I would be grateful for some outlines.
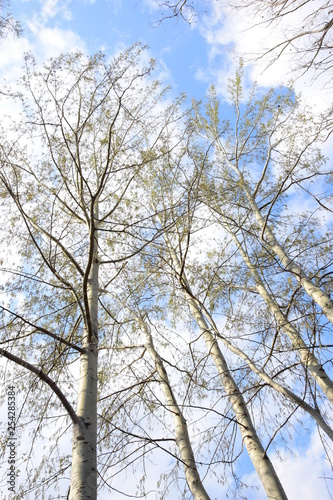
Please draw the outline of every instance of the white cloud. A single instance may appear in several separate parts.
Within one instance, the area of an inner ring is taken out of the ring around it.
[[[39,43],[39,51],[40,55],[46,58],[48,57],[55,56],[63,52],[71,52],[80,50],[84,52],[84,44],[80,38],[77,34],[70,30],[65,30],[58,28],[54,28],[42,27],[39,31],[37,36],[37,40]]]
[[[280,462],[276,461],[275,466],[278,474],[281,478],[287,494],[288,498],[300,498],[303,500],[312,500],[319,497],[322,500],[331,499],[324,477],[331,477],[331,471],[328,461],[325,456],[320,438],[317,432],[315,432],[309,436],[308,447],[305,447],[304,451],[296,451],[295,455],[285,454],[284,457],[286,461]]]
[[[264,88],[287,86],[294,80],[293,87],[297,95],[301,96],[303,103],[311,106],[315,113],[326,113],[331,109],[333,98],[333,85],[328,84],[329,76],[327,72],[320,75],[312,68],[303,74],[297,67],[299,63],[296,51],[285,51],[274,63],[270,64],[272,58],[270,53],[266,57],[256,58],[259,54],[285,39],[286,35],[297,30],[305,16],[320,6],[320,1],[305,2],[305,6],[302,11],[295,13],[292,18],[288,16],[270,24],[258,24],[258,17],[253,16],[253,12],[248,7],[237,11],[229,7],[231,0],[222,0],[212,3],[212,9],[197,26],[207,45],[208,61],[207,67],[199,69],[196,74],[197,78],[207,84],[214,84],[219,95],[225,100],[229,100],[227,89],[229,80],[234,78],[241,57],[245,66],[245,78],[243,82],[245,89],[245,98],[247,98],[247,91],[256,81],[259,87]],[[332,156],[332,140],[327,140],[323,147],[324,154]],[[301,44],[307,43],[304,38]]]
[[[7,81],[12,81],[16,80],[20,73],[23,61],[23,55],[32,49],[32,45],[28,39],[24,37],[18,38],[12,35],[0,40],[0,74],[5,77]]]
[[[154,12],[156,12],[160,10],[160,8],[158,4],[159,3],[155,1],[157,0],[143,0],[143,6],[148,8],[151,13]]]
[[[330,468],[329,463],[324,453],[322,443],[318,434],[315,430],[312,434],[308,433],[308,442],[298,449],[295,448],[294,453],[288,452],[280,453],[280,458],[275,454],[270,457],[285,490],[287,497],[291,499],[313,500],[315,498],[319,498],[322,500],[331,500],[332,497],[330,493],[332,472]],[[258,482],[257,487],[260,489],[252,494],[247,490],[246,493],[249,500],[265,500],[266,496]],[[242,477],[242,481],[246,483],[255,485],[258,481],[256,474],[254,473]],[[325,480],[326,476],[327,482]]]
[[[71,12],[68,6],[71,0],[43,0],[42,4],[42,8],[40,13],[42,21],[46,22],[50,19],[55,17],[59,12],[65,20],[71,20],[72,16]]]
[[[78,34],[69,29],[64,29],[57,26],[49,26],[49,21],[61,11],[62,17],[68,18],[71,15],[67,7],[68,2],[60,2],[57,0],[47,0],[43,5],[41,11],[35,13],[26,23],[26,28],[23,36],[19,38],[12,35],[0,40],[0,75],[6,79],[10,84],[16,81],[21,74],[25,54],[32,52],[37,62],[42,63],[46,61],[49,57],[54,57],[64,52],[79,51],[86,52],[85,44]],[[2,107],[2,113],[7,111]]]
[[[219,90],[224,96],[228,77],[233,76],[240,57],[244,59],[249,70],[249,75],[252,81],[257,81],[260,86],[269,87],[287,83],[292,79],[296,79],[295,85],[296,91],[301,91],[306,101],[322,110],[327,109],[332,100],[332,89],[326,87],[327,74],[323,74],[316,79],[313,71],[308,71],[301,77],[301,72],[294,69],[298,61],[294,51],[287,51],[270,66],[271,54],[259,59],[254,62],[255,57],[282,41],[287,33],[297,30],[306,15],[316,8],[317,0],[304,7],[302,11],[297,11],[292,18],[292,29],[290,25],[290,15],[269,24],[259,24],[253,12],[248,8],[241,9],[237,11],[227,7],[229,0],[223,2],[214,2],[210,13],[198,27],[208,45],[210,64],[210,74],[205,73],[209,79],[213,76]],[[198,73],[199,77],[204,75]]]
[[[114,15],[118,15],[122,8],[122,6],[123,0],[107,0],[108,5],[109,3],[110,8],[112,8]],[[95,3],[95,0],[87,0],[91,3]]]
[[[47,0],[43,5],[41,11],[35,12],[31,19],[27,20],[27,27],[30,32],[30,37],[31,48],[37,60],[46,60],[47,58],[56,56],[63,52],[76,51],[78,50],[85,51],[85,44],[78,34],[69,29],[61,28],[56,25],[51,26],[49,21],[53,20],[55,16],[59,14],[67,20],[71,19],[71,13],[68,7],[68,2],[59,2],[59,0]]]

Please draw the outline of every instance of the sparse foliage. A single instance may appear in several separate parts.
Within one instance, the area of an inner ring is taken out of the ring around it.
[[[19,22],[12,17],[10,10],[10,2],[7,0],[0,0],[0,38],[4,37],[11,33],[15,34],[18,37],[21,33],[21,28]]]
[[[96,499],[98,491],[105,495],[208,499],[220,495],[221,487],[235,498],[245,498],[237,468],[248,454],[269,498],[286,499],[282,478],[277,477],[271,458],[274,449],[292,446],[289,431],[307,419],[318,427],[328,451],[333,438],[331,409],[332,395],[332,353],[331,334],[332,234],[329,219],[332,209],[331,174],[318,146],[326,128],[303,109],[292,91],[272,92],[258,98],[256,88],[244,104],[241,69],[229,86],[233,115],[226,121],[220,114],[219,100],[212,88],[204,107],[195,102],[191,111],[183,111],[183,97],[169,102],[165,91],[152,78],[153,62],[142,65],[142,47],[136,44],[108,64],[100,53],[90,59],[81,54],[64,55],[51,61],[39,71],[30,55],[26,60],[26,71],[16,92],[22,104],[22,116],[2,135],[0,183],[5,221],[1,229],[1,245],[16,249],[15,263],[9,257],[2,262],[0,352],[14,370],[10,377],[24,396],[17,425],[25,432],[31,431],[31,448],[20,464],[28,480],[17,492],[17,498],[65,493],[73,499]],[[36,466],[32,452],[46,435],[48,443]],[[294,199],[310,205],[300,212],[291,205]],[[65,446],[72,436],[72,447]]]

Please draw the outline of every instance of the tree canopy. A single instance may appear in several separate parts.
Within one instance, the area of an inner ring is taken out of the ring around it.
[[[254,87],[248,98],[244,97],[242,66],[229,86],[230,116],[223,117],[214,87],[203,102],[194,102],[188,109],[184,95],[175,100],[153,77],[154,61],[146,61],[144,46],[136,44],[109,61],[100,52],[90,58],[80,53],[60,55],[39,69],[31,55],[26,58],[25,71],[12,97],[21,105],[21,115],[2,133],[0,187],[4,223],[1,229],[1,245],[15,251],[15,261],[3,251],[1,293],[0,353],[14,369],[2,368],[5,382],[12,381],[23,396],[18,417],[20,428],[31,431],[30,448],[18,464],[28,481],[18,485],[15,498],[53,496],[95,500],[97,496],[205,499],[219,497],[222,488],[234,498],[246,498],[246,486],[241,482],[239,468],[250,463],[268,498],[286,499],[283,477],[279,477],[272,455],[293,445],[291,431],[317,427],[328,461],[332,448],[333,363],[332,354],[332,170],[319,148],[327,133],[326,124],[301,104],[292,89],[271,90],[264,94]],[[47,439],[43,454],[39,443]]]

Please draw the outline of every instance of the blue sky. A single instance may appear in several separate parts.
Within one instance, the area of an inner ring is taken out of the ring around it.
[[[149,46],[149,55],[157,60],[157,73],[164,83],[172,86],[174,94],[187,93],[188,97],[203,98],[210,83],[214,83],[221,97],[226,97],[227,78],[233,76],[240,55],[248,55],[250,47],[254,52],[272,34],[263,28],[245,31],[253,21],[233,13],[226,17],[223,1],[214,3],[214,10],[208,13],[206,17],[198,18],[194,25],[190,25],[181,20],[167,20],[157,27],[156,22],[161,16],[161,11],[157,10],[153,0],[16,0],[12,5],[13,14],[22,24],[23,32],[20,40],[10,37],[0,41],[0,77],[12,81],[20,74],[25,51],[31,50],[40,62],[61,52],[77,49],[90,53],[103,50],[109,57],[138,40]],[[330,499],[324,482],[317,479],[322,473],[325,464],[318,437],[306,432],[298,439],[300,446],[294,457],[289,457],[288,464],[273,456],[291,499],[311,500],[316,497],[326,500]],[[266,87],[287,82],[292,76],[289,59],[284,59],[262,74],[263,65],[247,66],[248,83],[256,79],[261,87]],[[295,82],[296,90],[302,90],[306,102],[324,110],[332,100],[331,89],[322,89],[321,79],[311,85],[311,74],[307,74]],[[265,498],[258,493],[251,500],[258,500]]]
[[[275,26],[254,26],[256,20],[249,16],[249,11],[236,13],[226,9],[227,0],[221,0],[211,3],[213,7],[204,15],[195,19],[191,26],[180,19],[166,20],[157,27],[156,21],[162,18],[162,10],[158,9],[154,0],[16,0],[12,6],[13,13],[21,22],[24,31],[20,40],[9,39],[1,41],[0,71],[14,69],[16,74],[23,51],[31,50],[42,60],[61,51],[68,51],[76,48],[91,53],[101,50],[110,55],[138,41],[149,46],[151,57],[155,58],[167,84],[171,84],[176,93],[186,92],[191,97],[200,98],[204,96],[208,86],[214,83],[220,95],[224,97],[226,93],[227,79],[233,76],[240,57],[253,60],[253,55],[267,46],[268,41],[279,40],[286,28],[282,22]],[[293,68],[292,54],[287,54],[264,72],[268,60],[254,64],[247,64],[248,84],[256,80],[260,86],[268,87],[286,83],[297,76]],[[312,75],[310,71],[296,80],[296,92],[301,90],[307,102],[322,109],[327,108],[332,100],[332,89],[324,88],[325,75],[313,82]],[[311,4],[311,8],[319,2],[315,0]],[[295,26],[300,21],[294,18]],[[209,7],[210,1],[204,4]]]
[[[122,48],[127,47],[135,42],[140,41],[150,47],[150,55],[157,60],[159,71],[164,71],[165,83],[171,84],[176,93],[184,92],[198,98],[205,94],[207,82],[200,81],[197,75],[207,67],[207,50],[198,30],[181,21],[167,21],[157,27],[155,21],[159,18],[160,12],[156,11],[143,0],[110,1],[106,0],[88,1],[47,1],[43,2],[20,0],[15,3],[13,11],[24,27],[23,39],[27,39],[26,48],[37,51],[44,58],[48,52],[54,54],[58,50],[70,50],[75,47],[93,53],[101,50],[110,55]],[[21,40],[18,44],[22,48],[23,44]]]

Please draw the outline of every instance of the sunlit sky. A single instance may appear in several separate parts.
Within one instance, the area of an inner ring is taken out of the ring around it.
[[[215,1],[213,10],[195,19],[189,24],[180,19],[168,19],[160,23],[163,13],[152,0],[15,0],[12,4],[13,15],[20,21],[23,31],[20,39],[10,36],[0,42],[0,78],[12,81],[20,75],[25,51],[32,51],[39,63],[62,52],[79,50],[89,53],[104,51],[108,57],[138,41],[149,46],[148,54],[157,61],[156,76],[171,87],[174,95],[185,92],[189,98],[201,99],[211,84],[215,84],[221,99],[225,98],[228,78],[233,76],[241,55],[248,57],[251,52],[263,47],[270,36],[278,36],[278,32],[273,35],[265,27],[248,29],[255,21],[239,14],[225,12],[222,1]],[[320,479],[325,473],[326,467],[318,437],[310,432],[295,437],[295,456],[286,464],[272,457],[290,499],[311,500],[316,497],[325,500],[331,499],[324,481]],[[259,65],[247,64],[247,84],[257,79],[259,86],[266,87],[288,82],[295,75],[290,69],[290,63],[287,56],[263,73],[264,61]],[[330,105],[332,97],[328,88],[323,89],[323,80],[311,84],[311,74],[307,74],[296,80],[296,90],[302,90],[306,102],[323,110]],[[260,500],[264,498],[260,493],[249,493],[249,499]]]
[[[221,95],[225,94],[227,78],[233,75],[241,56],[247,60],[254,53],[267,46],[267,40],[277,39],[285,27],[281,24],[274,30],[263,27],[253,27],[256,21],[248,17],[248,12],[238,13],[227,13],[223,7],[225,0],[212,2],[213,8],[207,14],[192,19],[192,23],[188,24],[181,19],[166,20],[159,23],[166,11],[157,7],[154,0],[17,0],[11,4],[13,13],[22,25],[24,31],[20,40],[9,39],[2,41],[2,49],[0,59],[0,71],[17,70],[23,53],[30,50],[41,60],[64,51],[77,49],[93,53],[102,49],[109,56],[139,40],[150,47],[150,54],[158,63],[158,69],[165,82],[171,85],[176,93],[186,92],[191,97],[201,98],[210,84],[214,83]],[[296,75],[290,68],[288,54],[263,73],[266,61],[248,66],[249,82],[255,78],[260,85],[269,86],[287,82]],[[326,108],[332,99],[328,89],[323,89],[323,83],[321,79],[310,86],[311,73],[308,73],[296,81],[296,89],[302,90],[308,101]]]

